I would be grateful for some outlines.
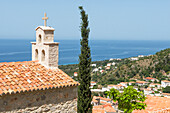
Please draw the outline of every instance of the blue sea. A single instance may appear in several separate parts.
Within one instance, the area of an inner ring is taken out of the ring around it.
[[[147,55],[154,54],[159,51],[168,48],[170,48],[170,41],[149,41],[123,40],[90,40],[90,44],[92,59],[92,61],[97,61],[106,60],[112,58],[126,58],[141,55]],[[0,39],[0,62],[7,62],[26,61],[30,61],[31,59],[31,43],[29,43],[35,40],[20,40]],[[80,53],[80,40],[56,40],[56,42],[59,42],[59,65],[74,64],[78,63],[78,57]]]

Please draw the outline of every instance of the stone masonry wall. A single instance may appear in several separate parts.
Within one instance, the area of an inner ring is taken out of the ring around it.
[[[11,94],[5,95],[0,97],[0,112],[21,112],[30,113],[30,112],[37,113],[45,112],[54,113],[76,113],[77,101],[76,102],[77,94],[77,86],[71,86],[73,87],[68,87],[62,88],[52,89],[36,91],[27,92],[23,93]]]
[[[49,66],[52,67],[58,67],[58,45],[49,45]]]

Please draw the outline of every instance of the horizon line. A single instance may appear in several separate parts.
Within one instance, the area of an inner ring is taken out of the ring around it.
[[[168,40],[164,39],[163,40],[157,39],[89,39],[89,41],[92,40],[92,41],[97,40],[107,40],[120,41],[170,41],[170,39],[166,39]],[[14,38],[0,38],[0,40],[35,40],[37,39],[33,39],[25,38],[27,39],[16,38],[12,39]],[[76,41],[81,39],[82,38],[78,39],[63,39],[59,38],[61,39],[54,39],[55,41],[58,40],[76,40]]]

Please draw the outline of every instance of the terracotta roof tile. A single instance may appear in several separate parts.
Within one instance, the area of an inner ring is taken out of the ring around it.
[[[149,84],[152,85],[160,85],[162,84],[154,83]]]
[[[10,94],[13,92],[15,93],[23,91],[23,92],[26,91],[40,90],[44,89],[43,90],[51,88],[51,89],[54,88],[65,87],[70,86],[79,85],[79,83],[75,81],[60,69],[48,69],[46,68],[36,61],[26,61],[22,62],[18,62],[0,63],[0,95],[5,94]]]
[[[110,105],[106,105],[105,107],[104,105],[104,110],[107,112],[116,112],[116,110]]]
[[[145,79],[152,80],[150,79],[154,79],[156,78],[146,77]]]
[[[143,83],[141,84],[145,83],[149,83],[148,82],[142,81],[136,81],[136,83]]]
[[[92,113],[99,113],[112,112],[116,112],[116,110],[110,105],[100,105],[96,106],[93,106]]]
[[[119,84],[117,85],[107,85],[110,87],[122,87],[124,85]]]
[[[95,83],[97,82],[91,81],[91,83]]]
[[[134,82],[128,82],[131,83],[136,83]]]
[[[104,109],[94,109],[93,108],[92,113],[105,113]]]
[[[161,80],[164,82],[170,82],[170,81],[166,80]]]
[[[147,100],[146,98],[145,102],[147,105],[146,109],[144,110],[135,110],[131,113],[151,113],[149,112],[153,113],[151,112],[164,113],[169,113],[170,111],[170,98],[164,97],[151,96],[147,96]]]

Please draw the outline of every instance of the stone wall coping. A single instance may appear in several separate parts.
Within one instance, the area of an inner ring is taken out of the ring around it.
[[[59,42],[44,42],[43,44],[47,45],[51,45],[55,44],[56,45],[57,44],[58,46]],[[36,42],[31,42],[32,44],[36,44]]]
[[[34,30],[38,30],[39,28],[45,31],[45,30],[49,30],[54,31],[55,29],[49,26],[39,26]]]
[[[43,44],[48,45],[54,45],[52,44],[58,45],[60,43],[58,42],[46,42]]]

